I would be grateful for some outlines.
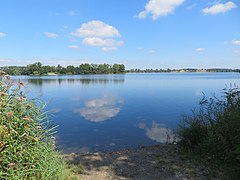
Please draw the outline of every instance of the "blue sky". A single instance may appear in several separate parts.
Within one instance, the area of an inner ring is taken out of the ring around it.
[[[126,65],[127,69],[136,68],[214,68],[212,67],[240,68],[240,1],[227,1],[221,0],[217,1],[205,0],[86,0],[2,0],[0,7],[0,66],[9,65],[25,65],[36,61],[40,61],[45,65],[55,65],[60,64],[65,66],[70,64],[77,65],[83,63],[122,63]]]

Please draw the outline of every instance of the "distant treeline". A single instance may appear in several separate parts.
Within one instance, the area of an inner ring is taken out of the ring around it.
[[[219,68],[203,69],[194,69],[188,68],[186,69],[144,69],[146,70],[138,69],[132,69],[125,71],[128,73],[161,73],[178,72],[240,72],[240,69],[231,69]]]
[[[76,67],[77,66],[70,65],[66,67],[61,66],[61,65],[56,66],[52,66],[46,65],[48,66],[44,66],[39,62],[35,62],[37,63],[30,64],[26,66],[10,66],[0,67],[0,70],[2,70],[6,72],[6,74],[11,75],[40,75],[61,74],[112,74],[125,73],[125,66],[122,64],[116,64],[112,65],[106,64],[90,64],[84,63],[86,64],[80,64],[80,65]]]
[[[0,70],[4,70],[7,74],[12,75],[49,75],[60,74],[64,75],[69,74],[111,74],[126,73],[124,72],[131,73],[159,73],[180,72],[240,72],[240,69],[215,68],[207,69],[195,69],[193,68],[181,69],[135,69],[125,70],[125,66],[122,64],[112,64],[114,65],[106,64],[87,64],[87,63],[76,66],[70,65],[66,67],[60,66],[62,65],[54,66],[50,66],[48,65],[44,66],[39,62],[35,62],[37,63],[30,64],[26,66],[10,66],[0,67]]]

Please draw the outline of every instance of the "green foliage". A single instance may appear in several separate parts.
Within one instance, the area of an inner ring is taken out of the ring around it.
[[[27,75],[42,75],[43,74],[42,71],[42,64],[40,62],[36,62],[36,63],[28,65],[24,73]]]
[[[179,143],[185,150],[190,151],[206,159],[214,162],[218,162],[225,165],[229,167],[234,167],[235,171],[235,176],[240,176],[239,171],[240,173],[240,89],[236,87],[229,89],[224,89],[224,94],[221,100],[214,96],[214,97],[207,99],[205,96],[200,103],[200,110],[196,113],[195,111],[192,116],[184,116],[178,130],[178,135],[180,139]]]
[[[20,81],[15,85],[10,80],[10,76],[5,76],[3,72],[1,73],[0,80],[0,179],[62,179],[63,177],[64,162],[59,158],[54,146],[54,137],[53,139],[54,128],[50,128],[45,111],[43,111],[44,107],[43,103],[35,99],[27,99],[22,89],[24,85]]]
[[[60,65],[56,66],[58,67],[46,65],[48,66],[42,66],[41,62],[37,62],[24,67],[20,66],[22,67],[13,66],[0,68],[0,70],[3,69],[7,74],[12,75],[39,75],[58,74],[112,74],[112,73],[116,74],[121,73],[125,73],[125,66],[122,64],[114,64],[113,66],[108,64],[98,64],[100,65],[94,64],[90,64],[84,63],[86,64],[81,64],[77,67],[70,65],[66,67],[63,67]]]

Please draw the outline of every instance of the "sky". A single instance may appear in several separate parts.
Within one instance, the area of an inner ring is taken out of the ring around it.
[[[137,68],[144,69],[150,68],[157,69],[175,68],[179,69],[184,68],[240,68],[240,1],[234,0],[230,1],[226,0],[221,0],[217,1],[213,0],[1,0],[0,5],[0,66],[17,65],[26,65],[38,61],[42,62],[43,65],[78,65],[84,63],[91,63],[95,64],[106,63],[112,64],[117,63],[121,63],[125,65],[127,69]]]

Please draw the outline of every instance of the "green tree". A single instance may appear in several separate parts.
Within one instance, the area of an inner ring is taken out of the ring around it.
[[[67,74],[75,74],[75,67],[71,65],[70,65],[68,66],[67,66],[66,70]]]
[[[80,71],[79,69],[80,73],[81,74],[91,74],[93,71],[92,66],[90,64],[84,63],[86,64],[81,64],[79,67]]]
[[[28,65],[27,68],[26,72],[28,76],[29,75],[42,75],[42,64],[40,62],[36,62],[36,63]]]

